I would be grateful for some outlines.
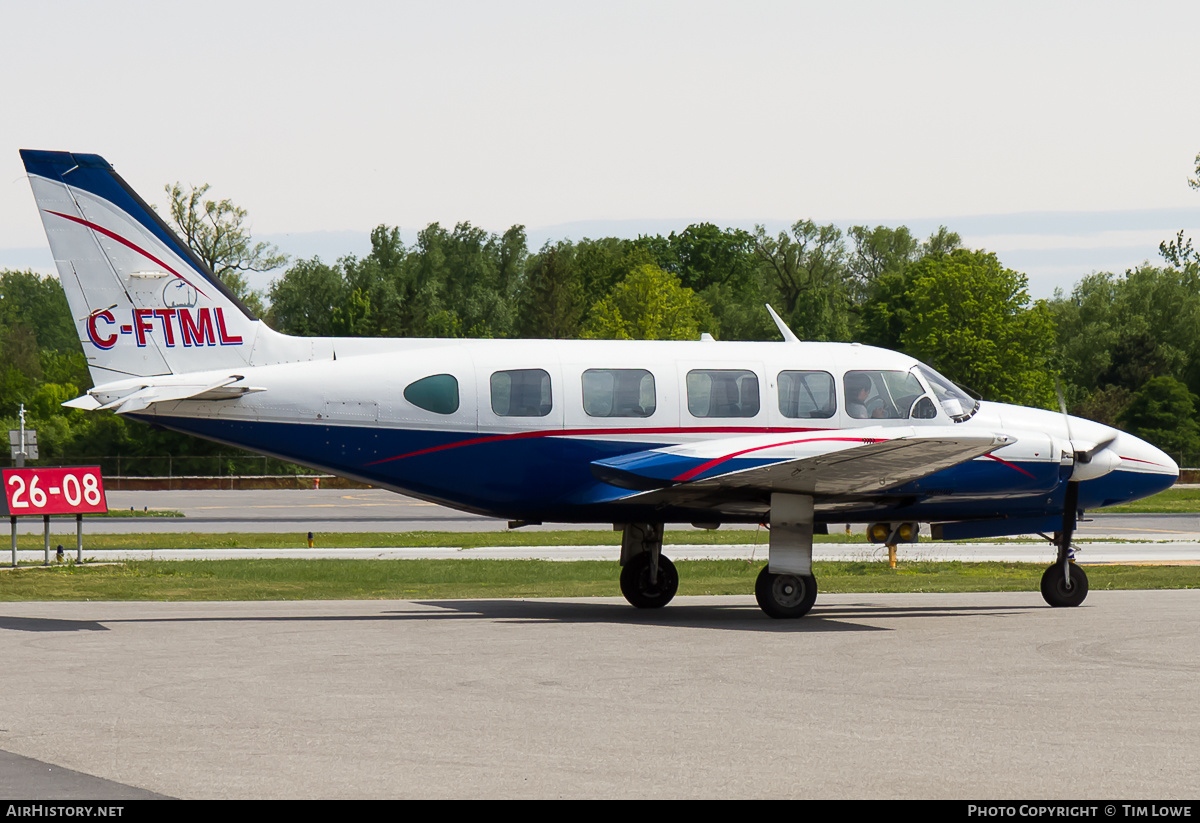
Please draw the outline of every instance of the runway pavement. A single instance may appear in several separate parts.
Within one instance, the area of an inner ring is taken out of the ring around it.
[[[0,606],[5,698],[0,708],[0,794],[36,799],[169,797],[194,798],[904,798],[1169,800],[1195,797],[1200,763],[1200,591],[1095,592],[1077,609],[1048,609],[1036,593],[821,596],[810,616],[798,621],[771,621],[747,597],[680,598],[662,611],[642,612],[614,599],[511,601],[239,603],[25,603]]]
[[[1037,593],[821,595],[811,615],[799,621],[772,621],[749,596],[678,598],[664,610],[637,611],[620,599],[244,603],[7,603],[0,606],[0,650],[5,698],[0,704],[0,795],[33,799],[246,798],[742,798],[1104,798],[1113,800],[1195,798],[1200,756],[1200,591],[1111,592],[1094,590],[1078,609],[1050,609]],[[151,523],[186,532],[203,523],[220,532],[257,522],[264,531],[301,530],[314,510],[338,531],[429,529],[430,516],[497,530],[505,526],[380,492],[125,493],[189,514],[183,519],[103,522],[141,528]],[[1200,559],[1199,517],[1099,517],[1084,530],[1081,562],[1161,558],[1180,563]],[[565,547],[533,550],[330,550],[334,556],[531,556],[615,559],[615,548]],[[1012,557],[1047,563],[1053,552],[1042,544],[919,544],[901,548],[901,556]],[[669,548],[670,556],[765,556],[766,534],[759,545]],[[823,544],[816,557],[870,556],[876,547]],[[1157,542],[1087,542],[1087,534]]]

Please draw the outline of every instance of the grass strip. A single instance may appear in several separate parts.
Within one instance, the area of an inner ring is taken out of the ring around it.
[[[458,548],[544,546],[620,546],[621,533],[603,529],[469,532],[334,532],[316,534],[314,542],[317,548],[398,548],[415,547]],[[94,550],[157,549],[210,549],[233,548],[266,549],[295,549],[307,547],[307,532],[267,533],[243,532],[230,533],[90,534],[84,532],[84,551]],[[768,544],[767,530],[678,531],[668,531],[668,543],[676,545]],[[41,533],[18,535],[18,550],[40,550],[44,547]],[[817,538],[822,542],[866,543],[865,535],[860,534],[849,537],[843,534]],[[70,533],[70,548],[74,547],[74,524]],[[9,540],[0,543],[0,552],[9,546]],[[52,534],[52,543],[64,540]]]
[[[1200,513],[1200,488],[1172,488],[1147,498],[1126,504],[1107,507],[1099,511],[1103,513]]]
[[[241,560],[139,561],[101,565],[25,566],[0,573],[0,601],[158,601],[526,598],[619,596],[619,565],[614,561],[580,561],[568,563],[537,560]],[[818,562],[813,565],[820,590],[827,593],[1037,591],[1045,564],[936,562],[901,563],[894,571],[885,563],[851,562]],[[740,560],[675,561],[680,574],[680,595],[750,595],[763,563]],[[1087,567],[1091,590],[1200,588],[1200,566],[1136,566],[1104,565]]]
[[[419,547],[468,549],[486,547],[599,546],[620,546],[621,533],[603,529],[467,532],[333,532],[315,534],[315,548],[406,548]],[[280,533],[233,532],[226,533],[89,534],[84,530],[84,552],[110,550],[220,549],[232,548],[255,549],[307,549],[307,533],[294,532]],[[766,529],[676,530],[667,529],[665,545],[761,545],[765,550],[770,538]],[[814,542],[821,544],[868,544],[865,533],[815,535]],[[44,545],[42,533],[18,535],[18,550],[41,551]],[[955,541],[965,543],[1046,543],[1041,538],[1023,537]],[[70,533],[51,533],[51,548],[61,541],[66,549],[75,550],[75,531],[72,523]],[[1078,542],[1135,542],[1124,538],[1094,538]],[[0,542],[0,562],[12,543],[3,538]],[[935,545],[926,538],[917,545]]]

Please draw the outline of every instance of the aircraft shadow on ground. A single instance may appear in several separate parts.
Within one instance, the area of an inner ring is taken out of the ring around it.
[[[617,625],[658,626],[668,628],[768,632],[794,632],[893,631],[885,622],[897,618],[949,618],[1029,612],[1028,606],[939,606],[883,607],[872,603],[844,604],[823,608],[818,604],[808,616],[795,620],[774,620],[764,615],[756,606],[735,604],[674,605],[660,610],[641,611],[620,603],[574,601],[477,599],[463,600],[412,601],[430,610],[412,611],[390,611],[368,615],[269,615],[157,616],[90,620],[0,615],[0,631],[41,632],[109,631],[109,626],[123,623],[256,622],[264,623],[341,622],[432,622],[448,620],[485,620],[516,623],[607,623]]]

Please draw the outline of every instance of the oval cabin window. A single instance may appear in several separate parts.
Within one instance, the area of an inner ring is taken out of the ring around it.
[[[452,414],[459,409],[459,391],[458,382],[454,376],[447,374],[441,374],[423,378],[412,383],[404,389],[403,396],[410,403],[422,409],[439,414]]]

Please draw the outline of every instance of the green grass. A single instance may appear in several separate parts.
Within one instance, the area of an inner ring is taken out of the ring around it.
[[[165,601],[387,599],[449,599],[619,596],[619,566],[615,561],[467,560],[313,560],[136,561],[118,564],[31,566],[0,572],[0,601],[112,600]],[[1037,591],[1045,565],[1012,563],[912,562],[891,570],[885,562],[819,562],[813,565],[822,593]],[[675,561],[681,577],[679,595],[750,595],[763,561],[719,560],[711,561]],[[1106,565],[1087,567],[1091,590],[1125,589],[1200,588],[1200,566],[1128,566]]]
[[[179,511],[160,509],[139,511],[135,509],[111,509],[104,513],[93,513],[84,515],[85,518],[99,517],[132,518],[143,518],[184,517],[183,513]]]
[[[541,531],[512,530],[491,532],[346,532],[316,533],[314,543],[317,548],[396,548],[415,547],[460,548],[576,545],[585,546],[620,546],[621,534],[610,530],[575,530]],[[209,549],[213,548],[294,549],[307,547],[307,532],[269,533],[237,532],[231,533],[89,534],[84,526],[84,551],[95,550],[152,549]],[[668,530],[667,543],[674,545],[768,544],[767,530],[737,530],[697,531]],[[42,550],[43,544],[42,533],[18,535],[18,548],[22,550]],[[850,537],[840,534],[816,538],[820,542],[843,543],[866,543],[862,533]],[[11,542],[0,538],[0,558]],[[74,549],[74,524],[70,523],[69,538]],[[52,541],[61,541],[64,536],[52,534]]]
[[[1127,504],[1108,507],[1098,511],[1104,513],[1200,513],[1200,488],[1172,488],[1147,498]]]
[[[464,532],[352,532],[316,533],[313,544],[317,548],[407,548],[418,547],[471,549],[483,547],[620,546],[620,532],[597,529],[587,530]],[[231,548],[258,549],[307,549],[307,533],[257,533],[253,532],[134,534],[89,534],[84,528],[84,552],[110,550],[222,549]],[[668,530],[664,541],[668,545],[760,545],[765,549],[770,539],[766,529],[727,529],[712,531]],[[813,541],[819,544],[868,544],[864,533],[816,535]],[[43,550],[43,535],[39,533],[18,535],[18,550]],[[971,543],[1043,543],[1039,537],[989,538],[960,542]],[[52,532],[52,546],[59,542],[74,552],[75,532],[72,522],[69,532]],[[0,563],[11,544],[9,539],[0,538]],[[1086,542],[1131,542],[1122,538],[1095,538]],[[926,537],[920,544],[930,545]]]

